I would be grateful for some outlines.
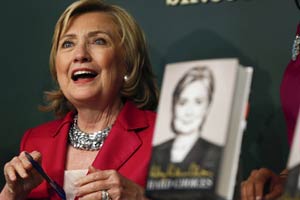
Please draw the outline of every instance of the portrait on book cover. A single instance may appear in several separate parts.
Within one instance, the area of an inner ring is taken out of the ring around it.
[[[201,163],[203,168],[210,169],[215,169],[217,166],[220,159],[220,147],[207,141],[200,137],[203,125],[209,112],[210,106],[213,98],[214,90],[214,78],[211,70],[204,66],[200,66],[189,69],[181,78],[178,82],[173,92],[171,105],[172,104],[170,128],[174,134],[174,138],[154,147],[153,156],[153,162],[159,164],[165,172],[168,165],[171,163],[183,170],[188,170],[192,163]]]
[[[214,195],[215,185],[222,157],[223,149],[225,144],[229,118],[231,110],[232,97],[235,89],[234,83],[235,79],[234,74],[234,67],[221,66],[225,62],[216,61],[210,61],[190,62],[175,64],[166,67],[162,88],[153,144],[153,150],[152,157],[147,184],[147,191],[151,193],[154,199],[164,199],[158,197],[167,196],[167,199],[217,199]],[[236,66],[234,62],[227,65]],[[159,196],[154,196],[156,191]]]

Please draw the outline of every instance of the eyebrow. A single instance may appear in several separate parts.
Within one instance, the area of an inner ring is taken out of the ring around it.
[[[111,39],[112,37],[112,36],[110,32],[106,31],[105,31],[98,30],[94,31],[88,33],[89,38],[90,36],[94,36],[100,34],[104,34],[110,37]]]
[[[95,30],[97,31],[92,31],[88,33],[88,37],[96,36],[96,35],[100,34],[104,34],[111,38],[112,38],[111,33],[109,32],[104,31],[100,30]],[[76,37],[76,34],[74,34],[70,33],[72,34],[67,34],[63,35],[60,39],[61,40],[65,38],[72,38]]]

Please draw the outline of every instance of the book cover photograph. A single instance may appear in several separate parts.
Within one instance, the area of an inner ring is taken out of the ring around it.
[[[227,199],[228,195],[221,191],[223,186],[216,183],[221,178],[220,169],[227,169],[230,176],[232,173],[232,168],[237,168],[237,159],[239,153],[232,152],[240,149],[241,137],[237,137],[240,141],[235,140],[232,144],[233,149],[227,150],[226,143],[228,142],[229,134],[232,130],[241,134],[242,121],[244,122],[245,104],[248,98],[252,70],[240,77],[245,70],[241,68],[237,59],[216,59],[212,60],[207,60],[193,61],[169,64],[166,67],[163,80],[156,124],[154,133],[152,158],[147,182],[146,195],[152,199],[203,199],[207,200],[212,199]],[[223,160],[225,151],[231,153],[236,159],[228,158],[235,162],[235,166],[230,162],[230,166]],[[223,177],[227,179],[226,185],[232,185],[230,179]],[[232,122],[234,118],[237,120],[233,123],[235,128],[232,127]],[[237,93],[238,88],[243,92]],[[241,86],[237,86],[240,79]],[[234,108],[238,104],[238,109]],[[236,113],[234,117],[233,111]]]

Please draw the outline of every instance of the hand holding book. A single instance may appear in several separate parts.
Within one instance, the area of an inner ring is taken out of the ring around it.
[[[269,169],[265,168],[262,168],[257,170],[253,170],[247,180],[243,181],[241,184],[241,200],[245,200],[252,199],[260,200],[264,199],[265,200],[269,200],[276,199],[282,195],[284,188],[284,184],[286,180],[287,176],[287,170],[285,170],[281,173],[278,175]]]

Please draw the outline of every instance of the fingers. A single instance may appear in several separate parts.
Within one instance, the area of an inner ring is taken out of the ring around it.
[[[86,176],[76,181],[74,185],[78,188],[77,191],[77,196],[86,196],[90,197],[91,195],[96,198],[100,193],[101,196],[101,191],[104,190],[108,190],[113,187],[114,182],[113,181],[114,179],[118,179],[119,178],[114,178],[112,174],[114,172],[111,170],[103,170],[105,171],[97,170],[90,166],[89,171],[90,173]]]
[[[25,152],[21,152],[19,156],[15,156],[11,161],[5,164],[4,168],[4,172],[6,180],[15,181],[16,181],[17,177],[20,177],[24,179],[28,177],[29,176],[29,172],[32,168],[32,166],[25,155]],[[38,161],[39,163],[41,160],[41,155],[39,152],[35,151],[31,153],[31,154],[34,160]]]
[[[101,199],[102,200],[102,191],[97,191],[99,192],[95,192],[93,193],[87,194],[84,196],[79,198],[79,200],[92,200]]]
[[[243,183],[242,181],[241,187],[242,185],[241,190],[241,200],[254,200],[256,195],[255,194],[255,188],[253,183],[248,181],[244,181]]]
[[[281,196],[283,191],[284,190],[273,190],[272,192],[266,195],[265,194],[264,200],[274,200]]]
[[[264,188],[271,175],[269,172],[270,171],[265,171],[265,169],[263,168],[259,170],[258,170],[254,173],[251,181],[252,181],[253,186],[254,190],[253,191],[248,193],[248,196],[252,194],[254,198],[253,199],[257,200],[261,200],[263,197]]]
[[[262,200],[260,199],[269,200],[275,199],[277,198],[282,194],[283,190],[283,185],[284,185],[279,176],[274,173],[270,170],[265,168],[262,168],[258,170],[253,170],[251,174],[248,179],[241,184],[241,199],[244,200]],[[269,190],[267,194],[266,193],[264,197],[264,189],[268,184],[266,183],[270,183],[270,188],[266,188]]]
[[[275,175],[272,171],[266,168],[262,168],[258,170],[256,175],[255,178],[264,182],[265,182],[273,176]]]
[[[93,167],[89,167],[89,174],[86,176],[80,179],[75,182],[75,186],[80,186],[85,185],[89,183],[97,181],[104,180],[108,179],[110,175],[107,170],[103,171],[99,170],[97,170]]]
[[[284,180],[281,179],[280,176],[278,176],[274,174],[272,178],[270,190],[270,194],[269,192],[266,196],[265,194],[265,200],[271,200],[276,199],[282,195],[284,190]]]
[[[5,164],[4,169],[4,173],[6,181],[6,187],[8,191],[12,194],[17,195],[23,194],[29,191],[35,187],[42,182],[42,179],[33,168],[31,164],[27,158],[25,154],[25,152],[21,152],[18,156],[14,157],[12,160]],[[40,153],[35,151],[31,153],[32,157],[39,162],[40,162],[41,158],[41,154]]]
[[[4,172],[6,179],[12,181],[16,181],[17,177],[18,176],[19,176],[24,179],[28,177],[28,175],[27,171],[31,169],[32,168],[31,164],[26,157],[24,152],[21,152],[19,156],[15,156],[11,161],[5,164],[4,168]],[[35,152],[34,155],[36,159],[38,158],[38,154],[39,153]]]
[[[261,200],[263,197],[263,192],[265,185],[270,178],[272,177],[273,173],[273,172],[265,168],[264,168],[257,170],[253,170],[250,175],[248,179],[241,184],[241,199],[244,200]]]
[[[40,163],[42,158],[41,153],[37,151],[34,151],[29,154],[33,157],[34,160]],[[23,152],[21,152],[25,154],[24,155],[26,154]]]
[[[102,191],[106,191],[111,199],[143,199],[143,192],[144,192],[143,188],[139,186],[133,182],[127,179],[114,170],[98,170],[94,168],[89,169],[90,174],[82,178],[75,183],[75,185],[77,188],[77,195],[80,199],[84,200],[93,199],[101,199]]]
[[[247,180],[242,183],[241,194],[241,199],[244,200],[256,200],[256,198],[259,199],[261,195],[259,193],[260,190],[258,186],[255,185],[257,184],[255,179],[256,179],[258,172],[258,170],[253,170],[250,175],[250,176]],[[257,190],[259,191],[256,191]]]

